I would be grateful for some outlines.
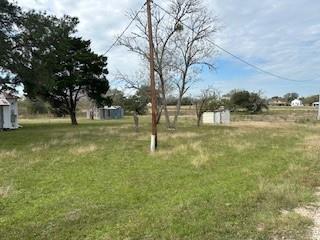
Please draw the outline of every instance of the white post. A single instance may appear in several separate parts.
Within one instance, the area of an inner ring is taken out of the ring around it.
[[[151,135],[151,139],[150,150],[151,152],[155,152],[156,148],[156,136],[155,135]]]

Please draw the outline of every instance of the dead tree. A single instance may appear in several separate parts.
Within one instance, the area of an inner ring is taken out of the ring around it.
[[[194,101],[195,109],[196,107],[197,126],[200,127],[202,117],[204,112],[208,111],[209,110],[215,110],[219,104],[218,102],[219,96],[217,92],[211,88],[206,88],[208,89],[202,90],[200,96]]]
[[[182,98],[187,92],[201,70],[201,66],[208,66],[213,67],[211,60],[215,52],[213,46],[209,44],[208,40],[212,38],[217,30],[216,19],[211,17],[211,14],[201,4],[201,0],[170,0],[169,8],[166,12],[158,8],[154,9],[152,18],[153,22],[154,30],[153,34],[154,38],[155,64],[155,71],[157,75],[157,84],[160,92],[161,100],[166,122],[167,128],[175,128],[180,112]],[[147,25],[146,16],[142,14],[135,19],[136,25],[136,31],[121,39],[120,45],[125,46],[129,50],[141,56],[146,62],[149,60],[147,43],[148,43]],[[169,93],[173,93],[178,94],[178,101],[176,107],[176,112],[173,122],[171,122],[167,106],[167,97]],[[132,18],[137,14],[134,13],[129,16]]]

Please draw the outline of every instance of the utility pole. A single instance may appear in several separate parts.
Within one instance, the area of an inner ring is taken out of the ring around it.
[[[153,0],[147,0],[146,4],[147,4],[148,27],[149,45],[149,54],[150,74],[150,83],[152,111],[152,131],[150,148],[151,152],[155,152],[157,148],[157,101],[155,85],[154,61],[154,56],[153,35],[152,27],[151,8],[151,1]]]
[[[320,120],[320,95],[319,93],[318,107],[318,111],[317,120]]]

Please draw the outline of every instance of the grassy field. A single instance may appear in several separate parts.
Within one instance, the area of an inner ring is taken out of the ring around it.
[[[166,131],[162,125],[159,131],[159,151],[153,155],[148,152],[149,140],[149,118],[143,118],[140,133],[134,133],[130,117],[120,121],[92,122],[81,120],[78,127],[71,127],[67,120],[28,120],[22,121],[23,128],[16,131],[0,132],[0,239],[155,239],[223,239],[227,240],[256,239],[307,239],[307,231],[312,222],[295,213],[293,209],[315,201],[314,191],[320,184],[320,164],[319,159],[320,125],[311,123],[297,123],[237,122],[229,126],[204,126],[199,129],[195,128],[195,122],[189,118],[184,119],[177,131]]]
[[[278,106],[280,107],[273,106],[269,106],[269,109],[260,114],[250,114],[246,112],[236,112],[232,114],[232,121],[259,121],[278,122],[280,121],[304,123],[305,122],[311,122],[316,120],[317,112],[318,109],[311,106],[298,107],[284,106]],[[196,114],[195,106],[181,106],[181,115],[186,116],[195,116]],[[175,111],[175,106],[168,106],[168,108],[170,115],[174,115]]]
[[[317,109],[313,107],[305,106],[307,107],[286,107],[288,106],[280,107],[276,107],[270,106],[268,111],[266,111],[261,114],[252,114],[242,113],[234,114],[233,117],[233,121],[240,121],[238,120],[247,121],[258,121],[279,122],[294,122],[299,123],[312,122],[316,120],[317,113]]]

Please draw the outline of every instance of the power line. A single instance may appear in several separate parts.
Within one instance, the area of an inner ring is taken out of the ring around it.
[[[251,63],[236,55],[217,44],[212,41],[213,40],[208,39],[206,40],[219,49],[228,54],[239,61],[259,71],[263,73],[279,79],[288,81],[297,82],[304,82],[313,81],[316,79],[310,80],[301,80],[284,77],[278,74],[273,73],[262,68],[256,65]],[[154,4],[168,15],[176,20],[177,20],[175,16],[170,13],[170,12],[154,2]],[[180,25],[181,24],[189,29],[194,32],[194,31],[191,27],[184,23],[180,21]]]
[[[131,26],[138,16],[142,11],[144,8],[146,4],[145,2],[139,10],[138,10],[129,23],[124,29],[121,33],[116,39],[110,47],[102,54],[103,56],[109,53],[116,45],[122,37],[127,31]]]

